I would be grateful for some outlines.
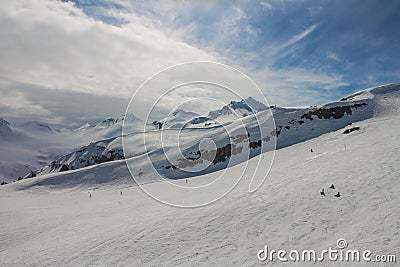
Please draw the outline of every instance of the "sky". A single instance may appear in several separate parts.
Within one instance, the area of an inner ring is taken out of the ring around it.
[[[122,115],[135,90],[150,76],[172,65],[192,61],[212,61],[230,65],[244,73],[255,81],[270,104],[285,106],[314,105],[336,100],[355,91],[384,84],[400,82],[400,1],[357,1],[353,0],[319,1],[158,1],[92,0],[62,1],[34,0],[2,0],[0,6],[0,116],[12,121],[39,120],[58,125],[76,126],[87,121],[91,123],[109,117]]]

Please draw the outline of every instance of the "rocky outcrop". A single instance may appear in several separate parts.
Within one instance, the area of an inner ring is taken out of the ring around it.
[[[121,145],[113,145],[115,140],[119,141],[121,140],[114,138],[110,138],[112,139],[105,140],[90,144],[81,148],[78,150],[71,153],[65,155],[52,162],[47,166],[39,170],[33,172],[24,178],[28,178],[35,177],[31,174],[40,175],[50,173],[59,172],[63,172],[67,171],[81,168],[106,162],[124,159],[124,154]]]
[[[162,129],[163,123],[157,121],[153,121],[153,125],[156,126],[157,129]]]
[[[65,164],[64,163],[59,171],[60,172],[68,171],[69,169],[68,165]]]
[[[356,131],[360,130],[360,127],[353,127],[348,129],[347,129],[342,133],[344,134],[348,134],[354,131]]]
[[[301,119],[304,119],[313,120],[313,116],[315,116],[319,119],[329,119],[333,118],[335,119],[339,119],[346,115],[352,115],[352,108],[356,109],[360,107],[368,105],[365,103],[355,103],[357,104],[342,106],[338,106],[330,108],[321,108],[314,111],[310,111],[307,113],[301,116]]]

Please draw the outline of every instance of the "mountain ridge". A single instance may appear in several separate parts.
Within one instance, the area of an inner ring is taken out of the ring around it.
[[[352,123],[370,118],[374,115],[374,109],[375,105],[374,101],[375,95],[383,94],[383,89],[379,90],[375,88],[360,91],[338,101],[329,103],[323,105],[304,108],[285,108],[273,107],[269,108],[263,107],[256,113],[260,116],[272,109],[276,127],[266,139],[276,137],[278,149],[314,138],[328,132],[334,131],[343,128]],[[107,145],[100,145],[101,149],[93,150],[88,149],[88,153],[82,158],[76,156],[73,152],[60,158],[57,163],[57,168],[48,168],[43,174],[60,171],[64,171],[78,168],[83,166],[75,164],[76,160],[84,162],[86,166],[99,164],[110,161],[124,159],[125,157],[121,145],[115,145],[122,141],[116,137],[113,141],[114,148]],[[190,156],[200,153],[195,149],[197,140],[194,142],[189,150],[183,151],[186,158],[180,160],[182,166],[196,166],[196,157]],[[261,145],[264,141],[257,137],[257,132],[247,140],[252,156],[259,154]],[[182,174],[178,172],[173,164],[160,163],[158,166],[171,176],[175,176],[180,177]],[[218,156],[222,161],[214,161],[214,165],[221,166],[212,168],[209,171],[214,171],[223,167],[223,161],[231,156],[230,152]],[[243,109],[242,102],[233,102],[228,103],[237,109]],[[400,91],[400,85],[391,85],[390,93],[396,92]],[[183,131],[193,134],[196,129],[187,128]],[[221,149],[230,143],[226,141],[221,141],[220,146]],[[140,134],[136,134],[133,138],[140,143]],[[246,120],[250,122],[255,119],[251,116],[245,116]],[[138,156],[147,152],[143,151],[135,155],[131,155],[128,157]],[[157,147],[149,153],[156,153]],[[104,141],[98,141],[96,144],[104,143]],[[80,149],[86,150],[87,146]],[[183,111],[178,111],[175,115],[181,112]]]

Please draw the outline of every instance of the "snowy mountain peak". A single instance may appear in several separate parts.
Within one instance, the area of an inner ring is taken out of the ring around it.
[[[158,121],[154,121],[153,124],[156,128],[156,129],[175,128],[180,128],[184,126],[187,122],[199,116],[197,113],[183,110],[184,109],[176,109],[165,118],[161,120]]]
[[[237,101],[231,101],[220,109],[209,112],[207,116],[201,116],[194,112],[177,109],[172,112],[165,118],[161,120],[153,122],[153,126],[157,129],[186,128],[205,128],[214,127],[218,125],[233,121],[239,118],[248,116],[249,115],[267,109],[267,107],[259,101],[251,97]]]
[[[232,114],[236,116],[240,116],[244,117],[254,112],[262,111],[267,109],[267,107],[263,104],[257,100],[251,97],[247,97],[249,98],[243,99],[240,101],[232,101],[227,105],[225,105],[222,109],[211,111],[209,112],[208,117],[212,119],[217,119],[218,117],[230,115]]]
[[[109,118],[96,125],[96,127],[108,127],[114,125],[118,120],[119,119]]]
[[[131,122],[136,121],[141,121],[140,119],[135,116],[135,115],[131,113],[128,113],[126,114],[119,118],[121,119],[119,120],[123,120]]]
[[[262,110],[266,110],[268,108],[263,103],[257,100],[250,96],[243,101],[250,107],[251,107],[251,109],[257,112]]]
[[[374,98],[375,95],[390,94],[388,93],[394,94],[398,93],[400,90],[400,83],[392,83],[394,84],[389,84],[376,87],[369,88],[367,89],[361,90],[352,94],[341,99],[341,101],[352,101],[366,99],[370,99]]]
[[[229,105],[227,106],[230,108],[235,110],[239,109],[243,109],[248,111],[251,112],[252,112],[252,108],[248,105],[247,104],[244,99],[239,102],[235,101],[231,101]]]
[[[32,131],[47,132],[53,132],[54,130],[51,126],[43,122],[37,121],[30,121],[22,124],[21,127],[25,129],[26,130]]]
[[[6,125],[9,126],[10,125],[9,122],[8,122],[2,118],[0,116],[0,126]]]
[[[0,118],[0,137],[3,139],[10,139],[14,134],[10,127],[9,128],[10,124],[7,121],[2,118]]]
[[[112,117],[106,119],[98,123],[92,124],[91,124],[87,122],[82,125],[78,128],[75,129],[75,131],[80,131],[92,129],[98,129],[96,130],[102,129],[106,130],[106,129],[111,127],[114,128],[122,127],[123,120],[131,123],[134,122],[142,122],[142,121],[132,114],[127,114],[119,117],[114,118]],[[113,137],[115,136],[111,136],[107,135],[107,137]]]
[[[126,114],[116,118],[109,118],[97,124],[95,127],[100,128],[105,128],[118,124],[118,126],[122,126],[122,122],[124,121],[131,122],[142,122],[141,120],[134,115],[130,113]]]
[[[170,115],[174,116],[178,115],[180,113],[185,112],[181,109],[178,109],[176,110]]]
[[[81,130],[86,129],[92,127],[89,123],[86,123],[84,124],[77,129],[77,130]]]
[[[187,118],[191,116],[193,117],[198,116],[198,114],[194,112],[186,111],[182,109],[176,109],[175,111],[171,113],[169,117],[176,117]]]

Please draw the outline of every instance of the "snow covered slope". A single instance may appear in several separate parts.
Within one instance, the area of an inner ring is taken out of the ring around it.
[[[6,139],[8,140],[14,138],[15,134],[14,133],[10,128],[10,126],[9,122],[8,122],[2,118],[0,118],[0,138],[2,139]]]
[[[85,145],[92,141],[97,141],[119,136],[120,136],[122,132],[122,128],[124,120],[129,127],[125,128],[126,133],[132,132],[143,131],[144,127],[144,122],[132,114],[127,114],[126,117],[122,116],[117,118],[109,118],[95,125],[86,124],[75,130],[71,134],[74,138],[84,140],[86,141]]]
[[[393,254],[399,257],[400,245],[399,237],[400,231],[400,164],[400,116],[399,91],[383,92],[389,88],[371,90],[372,117],[305,141],[277,150],[271,173],[261,188],[253,194],[248,194],[248,187],[251,177],[247,172],[236,188],[218,202],[197,209],[180,209],[164,205],[152,199],[135,186],[123,161],[109,162],[77,170],[28,179],[0,187],[0,220],[2,224],[0,231],[0,262],[5,266],[177,266],[263,266],[267,264],[273,266],[361,266],[379,264],[330,261],[326,258],[324,262],[260,262],[257,258],[257,252],[268,245],[269,249],[301,250],[310,249],[321,251],[330,247],[337,249],[336,243],[339,238],[347,239],[349,249],[370,250],[374,254]],[[318,119],[318,113],[323,117],[334,113],[326,106],[308,110],[293,118],[300,119],[305,114],[309,114],[313,120],[305,119],[303,125],[321,121],[337,122],[341,119]],[[188,185],[184,180],[174,181],[182,186],[195,187],[218,177],[219,171],[189,179]],[[231,177],[239,176],[244,168],[244,163],[229,168]],[[360,99],[344,100],[333,105],[352,104],[365,100],[364,96]],[[147,184],[162,191],[165,187],[165,181]],[[187,202],[204,196],[191,194],[187,196]],[[255,157],[247,162],[254,167],[259,157]],[[358,114],[359,108],[351,108],[352,116]],[[326,196],[319,195],[321,188],[325,188]],[[361,127],[347,134],[344,130]],[[334,190],[328,188],[332,183],[336,186]],[[378,266],[397,266],[383,263]],[[338,192],[342,195],[338,198],[333,196]],[[175,195],[178,202],[183,196]]]
[[[164,177],[179,178],[190,177],[199,173],[180,171],[184,167],[185,171],[198,169],[208,163],[209,167],[201,172],[202,174],[227,168],[227,160],[232,156],[235,145],[243,154],[250,153],[250,157],[260,154],[261,145],[265,146],[264,151],[275,149],[275,140],[277,148],[282,148],[317,137],[323,134],[340,129],[352,123],[370,118],[378,113],[377,107],[383,105],[379,101],[385,98],[398,99],[399,85],[391,85],[372,89],[367,89],[339,101],[323,105],[306,108],[284,108],[274,107],[268,108],[251,98],[237,102],[233,101],[218,111],[211,111],[208,118],[197,117],[190,119],[198,114],[178,110],[173,113],[161,123],[163,129],[162,133],[165,140],[174,140],[174,137],[179,136],[182,155],[178,153],[172,154],[168,160],[165,156],[165,150],[172,149],[173,145],[171,141],[160,143],[161,132],[157,131],[137,132],[126,136],[128,145],[133,147],[130,152],[126,149],[128,157],[138,156],[148,152],[154,165]],[[85,146],[59,158],[50,165],[35,173],[39,175],[74,169],[109,161],[123,159],[124,157],[120,138],[99,141],[91,146]],[[203,138],[211,138],[215,144],[215,148],[209,151],[213,155],[211,160],[200,156],[202,152],[199,145]],[[246,129],[242,134],[250,135],[240,140],[242,144],[234,144],[225,130],[231,129],[230,136],[236,130],[238,136],[242,123]],[[244,154],[237,163],[248,159]],[[274,118],[275,126],[271,120],[271,111]],[[112,149],[108,148],[108,143],[112,141]],[[206,124],[215,123],[214,128]],[[144,143],[145,139],[148,144],[145,150]],[[234,112],[240,113],[239,120]],[[266,133],[260,132],[259,125]],[[256,116],[250,112],[257,110]],[[195,122],[196,118],[200,122]]]
[[[251,97],[249,97],[240,101],[232,101],[220,109],[216,110],[210,111],[207,116],[201,116],[196,113],[178,109],[173,112],[167,117],[159,121],[154,121],[153,126],[157,129],[171,129],[194,128],[209,128],[222,125],[252,114],[261,111],[268,109],[265,105]]]
[[[42,175],[55,172],[62,172],[81,168],[105,162],[117,160],[124,159],[124,156],[121,144],[120,137],[116,137],[110,139],[94,142],[86,146],[84,146],[78,150],[61,157],[54,161],[49,165],[39,170],[27,175],[25,178],[31,178],[33,173],[35,175]]]
[[[32,176],[31,171],[38,172],[43,168],[63,155],[68,155],[93,142],[108,139],[121,135],[124,116],[117,118],[110,118],[99,123],[93,126],[87,124],[74,130],[63,129],[59,130],[43,122],[32,121],[17,125],[14,125],[0,118],[0,182],[10,182],[26,176]],[[126,120],[130,124],[124,131],[129,132],[143,131],[143,122],[131,114],[128,114]]]
[[[268,109],[265,105],[255,99],[251,97],[246,98],[239,101],[232,101],[228,104],[218,110],[210,111],[208,115],[208,118],[215,120],[222,124],[233,121],[239,117],[245,117],[252,114],[252,113],[262,111]]]
[[[44,145],[45,141],[49,136],[57,134],[58,133],[44,124],[38,124],[34,122],[24,124],[19,127],[17,127],[0,118],[0,182],[9,182],[25,176],[26,174],[35,169],[48,163],[50,159],[56,156],[57,150],[50,148],[47,149]],[[52,154],[49,150],[56,152]]]
[[[157,129],[171,129],[173,128],[180,129],[189,121],[199,116],[199,114],[193,112],[189,112],[182,109],[177,109],[170,114],[165,118],[159,121],[155,121],[153,122],[153,126]]]
[[[218,149],[225,150],[232,144],[222,126],[236,128],[235,124],[245,124],[246,131],[249,131],[250,137],[241,141],[249,144],[251,157],[259,154],[261,144],[268,145],[270,149],[274,149],[273,141],[277,138],[276,148],[281,148],[301,142],[344,127],[349,124],[388,112],[397,104],[399,91],[399,84],[394,84],[363,90],[338,101],[324,105],[305,108],[284,108],[274,107],[268,108],[256,100],[250,97],[238,102],[233,101],[219,110],[211,111],[207,117],[199,117],[196,113],[177,110],[161,122],[156,122],[155,125],[162,126],[166,131],[164,135],[173,137],[182,134],[184,140],[183,157],[175,158],[175,163],[196,168],[204,164],[204,160],[199,160],[192,155],[199,155],[199,142],[205,137],[211,138],[216,142],[215,153]],[[29,177],[80,168],[109,161],[123,159],[121,138],[116,137],[120,135],[124,116],[116,119],[111,118],[92,126],[87,124],[73,131],[59,131],[46,124],[35,122],[30,122],[15,128],[4,122],[2,132],[9,137],[0,140],[4,147],[0,160],[0,174],[5,181],[15,180],[19,177]],[[165,153],[161,148],[164,144],[155,145],[160,138],[160,134],[151,130],[145,134],[141,131],[144,127],[144,123],[133,115],[128,115],[125,125],[125,133],[133,132],[127,137],[134,146],[134,150],[129,153],[129,157],[141,155],[147,152],[153,156],[152,160],[161,171],[165,177],[179,178],[190,177],[190,173],[181,173],[174,163],[170,163],[165,157],[158,155]],[[257,117],[266,120],[270,120],[271,110],[274,117],[276,129],[268,129],[269,133],[261,135],[258,128]],[[210,160],[213,164],[204,173],[222,169],[227,166],[223,161],[231,156],[229,152],[219,156],[221,161]],[[143,142],[145,138],[153,140],[151,145],[144,149]],[[14,141],[15,136],[21,135],[18,142]],[[257,111],[257,116],[252,115],[251,111]],[[387,99],[391,99],[390,104],[385,104]],[[26,141],[21,143],[21,138]]]

